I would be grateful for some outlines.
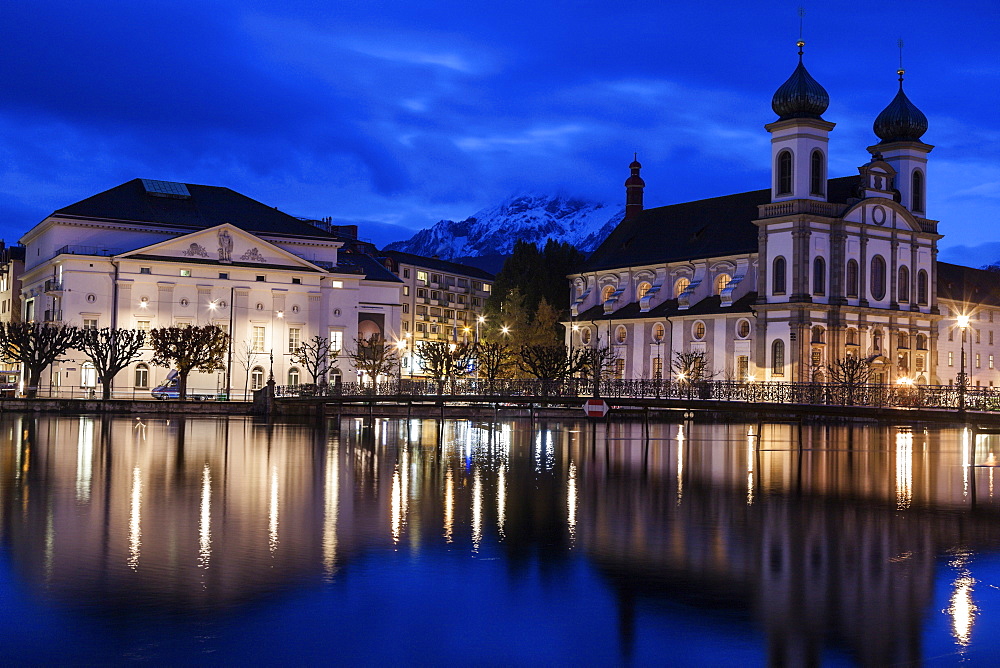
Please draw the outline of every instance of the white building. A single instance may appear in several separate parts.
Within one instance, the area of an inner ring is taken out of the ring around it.
[[[401,281],[368,255],[339,253],[343,239],[227,188],[136,179],[53,212],[21,238],[26,255],[22,284],[24,320],[81,326],[144,329],[182,325],[218,325],[232,334],[228,373],[192,374],[189,385],[192,391],[242,393],[263,385],[272,369],[278,385],[313,382],[291,358],[299,343],[318,335],[329,338],[336,349],[351,347],[355,338],[377,333],[394,340],[400,333]],[[53,366],[41,390],[67,394],[96,385],[94,370],[82,354],[72,350]],[[150,365],[151,350],[115,379],[116,397],[131,393],[143,398],[168,372]],[[335,365],[346,381],[356,379],[356,372],[343,354]]]
[[[629,378],[670,378],[670,361],[677,352],[705,352],[710,375],[738,380],[799,381],[824,380],[826,367],[848,356],[871,359],[879,382],[910,381],[927,385],[954,381],[960,366],[938,357],[938,343],[956,324],[955,314],[977,312],[992,301],[982,293],[978,303],[949,289],[946,315],[939,306],[938,221],[930,218],[926,203],[929,146],[921,141],[928,120],[904,95],[900,69],[898,94],[874,121],[873,129],[880,142],[866,149],[870,157],[855,176],[828,179],[828,136],[835,126],[821,117],[830,102],[826,91],[805,71],[800,43],[798,67],[773,96],[772,107],[779,118],[763,127],[770,135],[771,180],[760,190],[643,210],[641,165],[634,161],[628,181],[626,217],[571,279],[572,320],[566,323],[570,345],[612,345],[619,353],[617,376]],[[981,371],[984,386],[991,352],[980,350],[979,368],[970,357],[970,371]],[[958,268],[972,275],[981,270]]]

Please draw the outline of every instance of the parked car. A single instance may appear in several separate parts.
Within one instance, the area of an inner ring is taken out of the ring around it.
[[[171,370],[162,384],[152,389],[151,394],[155,399],[162,400],[172,399],[176,400],[180,398],[179,387],[179,379],[177,370]],[[206,393],[202,391],[188,389],[188,399],[205,400],[222,398],[214,393]]]

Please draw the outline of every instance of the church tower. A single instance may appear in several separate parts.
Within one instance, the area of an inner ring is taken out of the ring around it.
[[[899,202],[919,218],[926,218],[927,156],[934,147],[919,141],[928,128],[927,118],[908,98],[903,90],[903,79],[904,71],[901,66],[897,73],[899,77],[899,89],[893,100],[877,117],[873,125],[874,134],[881,140],[878,144],[868,147],[868,151],[890,165],[896,171],[895,188],[899,194]]]
[[[829,94],[807,71],[802,61],[804,41],[797,41],[799,62],[792,74],[776,91],[772,100],[772,108],[780,118],[764,127],[772,136],[772,202],[808,199],[826,201],[826,195],[829,133],[836,125],[823,119],[821,115],[829,107]]]
[[[645,184],[640,175],[641,164],[637,161],[637,153],[629,167],[631,172],[630,177],[625,181],[626,193],[626,199],[625,220],[631,219],[637,216],[643,209],[643,193]]]

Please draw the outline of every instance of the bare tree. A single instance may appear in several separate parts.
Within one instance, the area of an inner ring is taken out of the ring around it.
[[[180,399],[186,399],[188,374],[196,368],[203,372],[211,372],[223,367],[228,350],[228,334],[214,324],[205,326],[171,327],[152,329],[150,335],[154,353],[152,363],[164,367],[176,366],[178,373],[178,390]]]
[[[583,375],[596,381],[607,379],[613,375],[618,357],[617,351],[608,345],[604,347],[585,347],[579,349],[582,357],[580,371]]]
[[[113,379],[118,373],[140,357],[141,350],[145,342],[145,332],[134,329],[117,329],[103,328],[82,330],[78,347],[93,363],[102,386],[102,399],[106,400],[110,399]]]
[[[711,378],[713,374],[710,374],[707,369],[706,356],[705,352],[683,352],[677,351],[671,365],[676,378],[680,382],[690,384],[694,384]]]
[[[360,337],[354,340],[355,345],[354,350],[347,351],[346,355],[352,362],[356,369],[370,376],[374,387],[378,376],[390,374],[399,364],[398,350],[396,346],[386,341],[377,332],[366,338]]]
[[[72,326],[61,326],[55,327],[38,323],[23,323],[9,322],[0,324],[0,354],[6,362],[20,363],[27,376],[26,396],[30,398],[36,397],[42,372],[70,348],[77,348],[80,340],[80,330]]]
[[[513,366],[514,360],[513,350],[504,342],[481,342],[477,345],[476,358],[476,363],[480,377],[492,382],[498,378],[505,377]]]
[[[257,356],[263,354],[261,350],[256,350],[252,338],[243,341],[236,347],[233,354],[236,361],[245,371],[244,396],[244,400],[247,400],[248,396],[250,381],[250,375]]]
[[[417,351],[423,371],[438,381],[438,394],[442,393],[445,380],[451,380],[468,375],[473,367],[477,346],[473,343],[449,343],[442,341],[423,341],[418,344]]]
[[[565,379],[580,371],[584,367],[586,355],[585,349],[571,349],[563,344],[555,345],[524,345],[520,347],[516,363],[523,372],[541,381],[556,381]],[[547,389],[543,382],[542,393],[547,395]]]
[[[294,363],[302,365],[311,376],[313,384],[325,385],[327,381],[327,375],[333,362],[340,352],[331,349],[330,340],[317,334],[307,341],[301,343],[291,360]]]
[[[873,363],[875,356],[863,358],[850,355],[836,360],[832,363],[825,366],[830,383],[839,385],[843,393],[842,399],[846,405],[853,405],[860,390],[872,382],[875,372]]]

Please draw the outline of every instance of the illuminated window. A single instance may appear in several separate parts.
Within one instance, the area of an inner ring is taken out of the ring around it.
[[[644,297],[652,287],[649,282],[641,282],[637,287],[636,292],[636,296],[639,301]]]
[[[693,328],[693,336],[695,340],[700,340],[704,339],[706,332],[706,327],[704,321],[695,321]]]
[[[581,341],[584,345],[588,345],[591,340],[591,332],[590,328],[583,328],[580,335],[581,337]]]
[[[615,360],[614,375],[615,379],[620,380],[624,378],[625,363],[624,359],[619,358]]]
[[[182,277],[190,277],[191,275],[191,270],[189,269],[180,269],[179,275]]]
[[[732,280],[730,275],[725,273],[717,275],[715,282],[715,294],[721,295],[726,288]]]
[[[288,372],[288,385],[294,386],[300,384],[300,373],[299,369],[292,367]]]
[[[627,331],[625,327],[618,327],[616,331],[616,339],[618,343],[625,343],[627,339]]]
[[[742,339],[748,338],[751,330],[751,326],[749,320],[741,319],[737,325],[737,336]]]
[[[683,277],[678,279],[675,283],[674,288],[674,297],[676,298],[680,296],[685,292],[690,285],[690,279]]]
[[[262,367],[256,366],[251,372],[251,390],[261,390],[264,384],[264,371]]]
[[[149,367],[145,364],[137,364],[135,371],[134,384],[136,388],[148,388],[149,376]]]
[[[81,387],[88,388],[95,388],[97,382],[96,369],[93,363],[89,361],[82,363],[81,374]]]
[[[782,340],[778,339],[773,342],[772,347],[772,376],[784,376],[784,344]]]
[[[428,276],[427,272],[423,271],[417,271],[417,280],[425,284],[428,282]]]
[[[288,353],[296,353],[301,345],[301,328],[289,328],[288,333]]]
[[[602,296],[601,301],[604,302],[608,301],[614,293],[616,289],[614,285],[606,285],[602,290]]]
[[[654,341],[659,342],[663,340],[665,333],[665,326],[661,323],[655,323],[653,329],[653,337]]]
[[[265,344],[266,327],[255,325],[252,328],[252,350],[255,352],[263,352]]]
[[[147,334],[147,342],[148,340],[148,334],[150,330],[151,326],[151,320],[136,320],[136,329],[143,332]]]
[[[340,352],[343,348],[343,331],[331,330],[329,338],[330,344],[330,349],[331,353],[336,352]]]
[[[82,329],[87,330],[94,330],[98,329],[98,320],[91,318],[84,318],[83,321],[83,325]]]

